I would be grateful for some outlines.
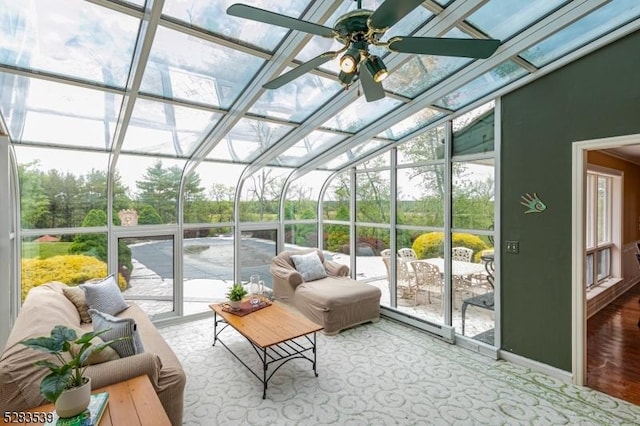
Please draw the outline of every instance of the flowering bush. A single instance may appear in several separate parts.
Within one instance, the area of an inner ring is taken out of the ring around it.
[[[93,278],[102,278],[108,275],[106,263],[94,257],[82,255],[59,255],[44,259],[33,258],[22,260],[22,272],[21,276],[22,296],[23,301],[30,289],[51,281],[59,281],[69,285],[76,285],[81,284]],[[125,280],[120,273],[118,276],[118,284],[121,290],[125,289],[127,285]]]
[[[422,259],[438,257],[442,257],[444,250],[444,238],[442,232],[430,232],[418,236],[414,242],[412,247],[415,252],[418,259]],[[452,233],[452,247],[466,247],[474,250],[474,261],[478,263],[481,252],[490,247],[478,236],[466,233]]]

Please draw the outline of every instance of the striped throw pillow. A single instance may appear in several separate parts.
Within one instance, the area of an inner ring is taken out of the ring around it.
[[[104,342],[124,337],[129,337],[110,345],[121,358],[130,356],[144,352],[144,348],[138,332],[135,320],[131,318],[118,318],[106,313],[98,311],[94,309],[89,309],[89,314],[91,315],[94,331],[100,331],[106,329],[109,330],[99,336]]]

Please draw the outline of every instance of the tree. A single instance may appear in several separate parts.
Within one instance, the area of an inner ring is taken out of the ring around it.
[[[49,199],[42,185],[42,173],[38,168],[39,162],[35,161],[27,164],[19,165],[18,170],[18,176],[20,192],[21,212],[21,226],[26,229],[33,228],[46,227],[44,223],[48,215],[49,207]]]
[[[284,179],[280,176],[274,176],[272,168],[264,167],[252,175],[247,181],[247,191],[249,198],[256,201],[248,204],[248,206],[252,206],[246,215],[242,215],[245,220],[249,218],[251,213],[257,214],[259,221],[263,221],[266,213],[277,214],[275,199],[279,199],[282,188],[284,184]]]
[[[107,181],[107,172],[93,169],[85,175],[77,176],[71,173],[63,173],[55,169],[44,172],[40,170],[38,161],[19,166],[19,178],[21,191],[22,227],[48,228],[75,227],[80,226],[88,212],[95,209],[106,211],[107,203],[106,193]],[[120,177],[117,173],[114,178],[114,206],[117,210],[131,207],[131,202],[126,194],[127,188],[122,185]]]
[[[108,172],[106,171],[93,169],[85,175],[82,188],[80,192],[82,195],[82,199],[80,203],[83,212],[87,212],[92,209],[104,209],[106,212],[107,204],[107,192]],[[122,179],[120,174],[116,172],[113,178],[113,211],[114,223],[118,216],[117,212],[123,210],[132,208],[133,204],[128,195],[129,188],[122,183]]]
[[[95,257],[107,263],[107,237],[106,233],[92,233],[90,234],[77,234],[74,238],[73,242],[69,249],[69,254],[82,254]],[[82,223],[82,227],[89,227],[106,226],[107,222],[106,213],[102,210],[93,209],[89,212]]]
[[[137,199],[138,205],[149,205],[153,206],[160,216],[163,223],[177,223],[177,208],[179,197],[180,184],[183,171],[180,167],[174,166],[167,168],[163,167],[162,161],[159,160],[151,166],[147,168],[143,177],[140,181],[135,181],[139,192]],[[188,175],[184,192],[185,202],[191,202],[203,199],[204,188],[200,187],[200,178],[196,173]]]
[[[285,199],[285,219],[289,220],[294,219],[312,219],[316,217],[315,206],[316,208],[316,203],[311,200],[312,188],[310,187],[306,187],[296,182],[289,186]]]
[[[138,225],[160,224],[162,223],[162,219],[155,209],[150,205],[145,205],[141,207],[138,218]]]
[[[233,221],[233,208],[235,192],[235,187],[219,183],[214,183],[209,190],[209,195],[212,201],[211,206],[211,211],[212,215],[216,216],[219,222],[228,222]]]
[[[107,233],[92,233],[90,234],[76,234],[73,243],[69,248],[69,254],[82,254],[94,257],[107,263]],[[131,250],[124,241],[118,241],[118,270],[128,284],[131,272],[133,268]],[[89,212],[82,222],[82,227],[93,227],[106,226],[107,220],[106,211],[95,209]]]
[[[376,223],[389,223],[390,199],[390,181],[382,176],[384,172],[372,171],[365,171],[357,173],[356,190],[357,197],[356,204],[356,220],[360,221]],[[364,169],[376,168],[383,165],[383,159],[381,155],[374,159],[364,163]]]

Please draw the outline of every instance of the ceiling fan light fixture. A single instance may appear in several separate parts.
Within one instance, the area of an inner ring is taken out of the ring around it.
[[[353,79],[355,75],[355,73],[346,73],[342,71],[340,71],[338,75],[339,81],[345,86],[349,86]]]
[[[350,74],[356,71],[358,63],[360,62],[360,53],[358,49],[351,48],[340,58],[340,69],[345,73]]]
[[[380,57],[373,55],[368,58],[366,62],[366,66],[368,70],[372,76],[375,82],[380,82],[385,79],[388,75],[388,71],[384,63]]]

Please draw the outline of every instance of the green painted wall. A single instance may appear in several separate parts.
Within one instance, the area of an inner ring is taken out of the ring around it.
[[[636,32],[504,97],[502,104],[501,191],[501,216],[502,260],[501,264],[502,330],[502,349],[571,372],[571,147],[573,141],[640,133],[640,32]],[[536,192],[548,209],[541,214],[524,214],[525,209],[520,203],[522,194]],[[506,254],[504,250],[506,240],[517,240],[520,244],[519,254]]]

